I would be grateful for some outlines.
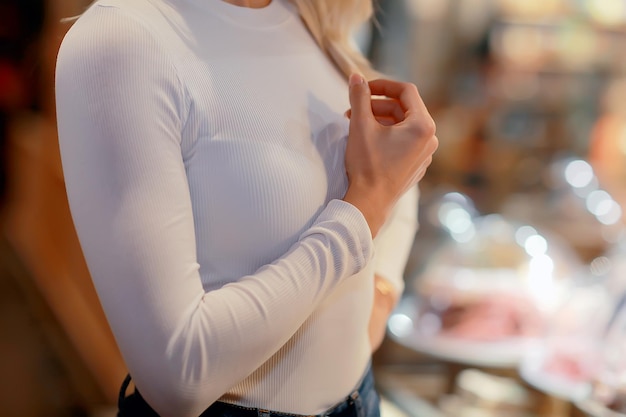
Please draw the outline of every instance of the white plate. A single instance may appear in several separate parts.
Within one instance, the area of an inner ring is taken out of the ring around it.
[[[517,368],[525,352],[537,346],[539,342],[537,339],[521,338],[508,338],[497,341],[475,341],[441,335],[428,336],[418,331],[415,325],[420,318],[418,311],[418,302],[416,298],[411,296],[405,296],[391,315],[388,326],[388,333],[391,339],[402,345],[415,351],[435,357],[442,360],[474,366],[497,368]]]
[[[626,417],[626,414],[613,411],[608,409],[602,404],[596,401],[590,400],[585,400],[581,401],[575,402],[575,406],[585,413],[590,417]]]
[[[518,372],[522,379],[529,384],[540,391],[559,398],[571,401],[579,401],[587,397],[591,392],[591,385],[589,381],[575,381],[564,376],[544,371],[546,353],[542,346],[537,346],[527,352],[522,359],[518,368]]]

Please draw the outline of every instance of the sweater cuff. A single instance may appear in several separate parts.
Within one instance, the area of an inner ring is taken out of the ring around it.
[[[355,274],[365,267],[374,257],[374,245],[370,229],[361,211],[351,204],[342,200],[335,199],[330,201],[325,208],[316,219],[309,232],[313,232],[319,227],[330,230],[345,243],[345,247],[350,255],[352,265],[350,275]],[[348,265],[344,265],[343,269]]]

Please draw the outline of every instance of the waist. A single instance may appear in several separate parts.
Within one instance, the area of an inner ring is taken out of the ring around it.
[[[367,369],[356,388],[348,395],[339,402],[322,413],[311,415],[295,414],[252,407],[246,407],[221,401],[217,401],[206,410],[200,417],[220,417],[224,416],[235,417],[346,417],[372,415],[376,415],[379,405],[378,395],[375,390],[374,380],[371,365],[368,365]]]
[[[371,366],[368,366],[366,371],[358,385],[351,393],[329,409],[319,414],[312,415],[294,414],[286,412],[269,410],[261,408],[249,407],[218,401],[214,403],[198,417],[354,417],[358,416],[369,417],[380,417],[379,410],[379,398],[375,388]],[[129,396],[125,394],[131,379],[128,375],[120,390],[120,396],[118,404],[118,417],[158,417],[158,415],[143,398],[138,390]]]

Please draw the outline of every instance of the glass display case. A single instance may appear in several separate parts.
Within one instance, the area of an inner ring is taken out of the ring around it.
[[[598,335],[597,349],[595,353],[597,366],[587,380],[588,386],[586,394],[581,398],[575,399],[577,408],[590,417],[626,417],[626,279],[626,240],[622,239],[608,252],[607,256],[597,260],[602,265],[592,265],[591,270],[597,275],[603,276],[606,292],[610,294],[609,301],[610,308],[604,308],[608,313],[603,321],[596,322],[597,329],[594,333]],[[580,356],[578,362],[587,358]],[[580,340],[572,343],[581,344]]]
[[[568,242],[582,260],[587,263],[600,256],[606,254],[621,237],[624,227],[622,220],[623,212],[621,205],[609,192],[604,189],[591,164],[583,159],[572,157],[558,157],[542,168],[543,185],[542,189],[532,193],[515,193],[508,197],[500,210],[504,215],[518,221],[528,222],[557,235]]]
[[[589,417],[626,417],[626,411],[626,294],[623,294],[617,308],[611,318],[601,349],[602,357],[601,367],[591,382],[589,395],[577,403],[578,408],[585,412]]]
[[[582,268],[578,258],[564,242],[540,232],[531,226],[513,222],[500,215],[474,216],[462,202],[446,197],[436,208],[442,230],[447,231],[447,236],[435,250],[390,319],[389,328],[391,337],[408,347],[446,360],[495,367],[516,366],[522,354],[544,334],[548,319],[554,312]]]
[[[584,398],[589,394],[591,379],[598,373],[602,363],[602,350],[607,326],[616,306],[617,301],[607,285],[605,278],[591,275],[571,286],[563,303],[548,319],[546,331],[540,342],[524,353],[519,368],[519,374],[528,383],[542,392],[568,400],[576,401]]]

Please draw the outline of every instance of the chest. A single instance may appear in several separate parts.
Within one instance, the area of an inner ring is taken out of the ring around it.
[[[199,244],[220,248],[213,255],[223,252],[221,258],[237,258],[236,254],[257,255],[261,264],[289,247],[309,225],[330,199],[342,197],[347,186],[344,164],[344,154],[349,122],[343,115],[349,104],[345,80],[315,46],[307,45],[300,49],[272,48],[264,54],[254,53],[234,56],[224,53],[202,60],[194,68],[189,78],[190,105],[182,142],[182,151],[189,183]]]

